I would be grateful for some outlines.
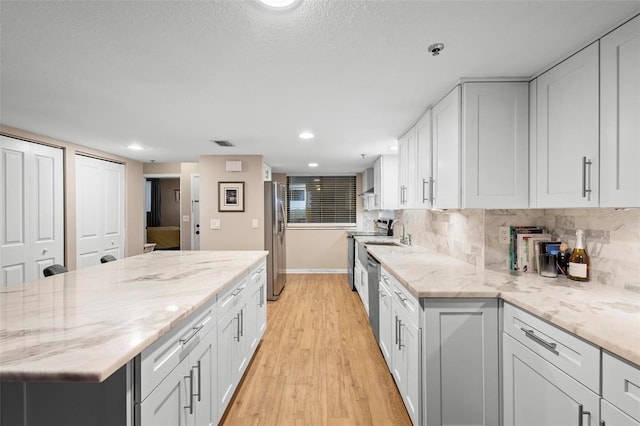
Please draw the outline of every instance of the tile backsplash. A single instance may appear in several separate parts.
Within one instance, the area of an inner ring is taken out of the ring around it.
[[[493,210],[471,210],[439,211],[417,210],[396,211],[394,216],[404,222],[406,231],[411,233],[415,244],[427,247],[474,265],[502,271],[508,271],[509,246],[498,242],[498,230],[499,226],[524,225],[544,226],[560,240],[568,243],[571,248],[575,245],[575,229],[585,230],[587,250],[591,260],[591,282],[623,288],[640,293],[640,209],[559,209]],[[396,228],[396,236],[403,231],[399,224]]]
[[[406,232],[410,233],[414,244],[426,247],[434,248],[437,252],[445,254],[474,265],[484,266],[484,210],[464,210],[435,211],[423,210],[410,210],[396,211],[396,218],[404,222]],[[395,228],[395,235],[400,235],[402,231],[402,226],[398,224]]]

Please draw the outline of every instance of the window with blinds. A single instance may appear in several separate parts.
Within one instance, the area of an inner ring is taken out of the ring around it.
[[[287,176],[287,223],[292,224],[328,224],[350,226],[356,226],[356,176]]]

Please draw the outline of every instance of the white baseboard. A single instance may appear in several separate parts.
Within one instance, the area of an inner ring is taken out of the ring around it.
[[[344,269],[287,269],[286,274],[308,274],[312,273],[317,274],[346,274],[348,270]]]

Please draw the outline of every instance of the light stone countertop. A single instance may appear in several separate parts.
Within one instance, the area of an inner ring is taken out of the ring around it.
[[[22,284],[0,288],[0,381],[55,381],[100,382],[124,365],[161,336],[268,255],[266,251],[156,251]]]
[[[445,255],[418,246],[380,246],[370,245],[367,250],[414,295],[419,298],[500,298],[548,321],[620,357],[640,366],[640,294],[591,282],[579,283],[563,277],[545,278],[535,274],[500,272],[478,268]]]

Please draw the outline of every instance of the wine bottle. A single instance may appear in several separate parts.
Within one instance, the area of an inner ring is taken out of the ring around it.
[[[568,271],[569,278],[576,281],[589,281],[589,275],[590,263],[588,255],[585,248],[584,237],[584,232],[579,229],[576,232],[576,244],[569,258]]]

